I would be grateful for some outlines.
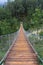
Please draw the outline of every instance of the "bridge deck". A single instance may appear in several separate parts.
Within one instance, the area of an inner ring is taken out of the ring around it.
[[[12,47],[5,61],[5,64],[3,65],[38,65],[38,62],[37,57],[30,45],[27,41],[24,34],[22,26],[21,25],[20,30],[18,37],[16,41]]]

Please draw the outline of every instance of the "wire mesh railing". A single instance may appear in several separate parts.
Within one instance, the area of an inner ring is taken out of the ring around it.
[[[25,30],[26,36],[27,34],[28,39],[30,42],[30,43],[32,46],[37,55],[40,62],[39,61],[39,65],[43,65],[43,36],[41,36],[38,34],[28,33],[28,35],[26,31]]]
[[[18,32],[19,31],[16,32],[11,34],[3,35],[0,36],[0,65],[4,65],[4,61],[6,60],[4,60],[6,56],[9,51],[8,50],[12,44],[15,39],[16,39]],[[7,53],[7,51],[8,51],[8,52]]]

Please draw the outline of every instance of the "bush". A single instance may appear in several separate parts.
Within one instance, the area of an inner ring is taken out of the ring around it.
[[[43,31],[42,31],[38,34],[41,36],[43,36]]]

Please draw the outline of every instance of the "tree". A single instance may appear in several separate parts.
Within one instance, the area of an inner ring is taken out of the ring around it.
[[[35,28],[37,29],[37,32],[38,34],[38,30],[41,25],[40,23],[41,23],[42,14],[41,9],[37,8],[36,7],[35,12],[33,15],[32,22],[33,23]]]

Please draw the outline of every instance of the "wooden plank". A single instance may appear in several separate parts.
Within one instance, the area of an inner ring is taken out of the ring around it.
[[[23,30],[23,26],[21,25],[20,29],[19,34],[15,43],[12,47],[5,61],[5,64],[3,65],[39,65],[38,62],[37,56],[36,55],[29,43],[27,41],[25,37],[24,31]]]

